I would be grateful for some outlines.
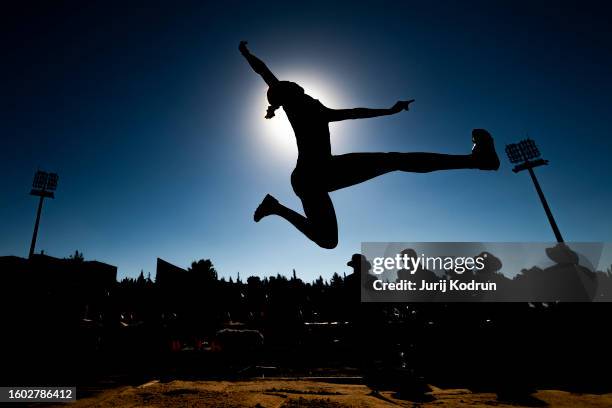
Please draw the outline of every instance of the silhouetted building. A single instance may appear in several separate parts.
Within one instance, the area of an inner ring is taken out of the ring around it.
[[[58,290],[63,292],[70,289],[88,293],[107,293],[116,285],[117,267],[98,261],[84,261],[72,259],[63,259],[41,254],[35,254],[29,259],[12,256],[0,257],[0,271],[6,276],[2,278],[22,282],[27,282],[29,287],[35,286],[44,288],[48,291]]]
[[[172,264],[157,257],[157,262],[155,283],[160,287],[171,287],[184,284],[188,277],[188,271]]]

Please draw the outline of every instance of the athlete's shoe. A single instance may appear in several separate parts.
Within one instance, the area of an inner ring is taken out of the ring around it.
[[[496,152],[493,139],[489,132],[483,129],[474,129],[472,132],[472,140],[473,144],[472,153],[475,168],[483,170],[499,170],[500,162]]]
[[[278,201],[274,197],[269,194],[267,194],[262,201],[255,211],[253,217],[255,222],[258,222],[264,217],[272,214],[275,206],[278,205]]]

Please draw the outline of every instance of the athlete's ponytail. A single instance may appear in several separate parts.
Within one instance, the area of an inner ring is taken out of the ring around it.
[[[277,105],[269,105],[267,109],[267,112],[265,117],[266,119],[270,119],[274,117],[275,115],[275,111],[281,106]]]

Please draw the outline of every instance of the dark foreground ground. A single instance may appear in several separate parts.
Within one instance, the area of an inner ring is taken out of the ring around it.
[[[174,406],[252,407],[509,406],[612,407],[612,383],[608,374],[612,365],[609,329],[612,303],[485,303],[362,304],[346,282],[305,284],[297,279],[250,280],[237,284],[213,280],[206,285],[182,285],[172,293],[152,281],[116,283],[113,276],[107,290],[84,290],[81,286],[53,284],[56,275],[42,273],[34,277],[22,272],[13,284],[0,286],[0,325],[3,333],[0,337],[0,384],[7,386],[76,386],[78,402],[69,406],[115,407]]]
[[[117,333],[101,336],[90,336],[98,331],[52,332],[18,331],[19,339],[31,339],[28,343],[13,343],[13,347],[4,347],[3,385],[77,386],[77,400],[71,407],[313,407],[494,407],[499,406],[612,407],[612,382],[607,374],[612,366],[608,337],[609,308],[596,310],[590,305],[574,306],[566,312],[555,312],[554,308],[527,309],[527,315],[514,307],[496,320],[494,316],[502,314],[487,304],[491,319],[480,308],[455,306],[436,313],[438,320],[420,319],[418,325],[404,322],[358,325],[345,323],[300,325],[297,329],[267,330],[265,344],[251,345],[243,337],[215,345],[218,339],[200,349],[185,342],[176,350],[164,348],[158,332],[143,325],[118,329]],[[113,339],[114,343],[91,351],[99,338]]]

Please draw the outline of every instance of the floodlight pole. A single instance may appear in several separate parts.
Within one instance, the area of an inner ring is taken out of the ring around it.
[[[30,248],[29,253],[29,257],[30,259],[33,255],[35,250],[35,246],[38,232],[41,213],[43,205],[44,197],[46,197],[42,194],[40,194],[40,198],[38,206],[36,219]],[[31,195],[37,195],[35,194],[31,193],[33,194]]]
[[[554,234],[558,243],[563,243],[564,241],[542,190],[533,169],[535,167],[548,164],[548,160],[538,159],[533,161],[527,160],[523,163],[518,165],[513,168],[513,172],[517,173],[523,170],[528,170],[532,180],[541,202],[544,208],[546,215],[551,226]]]
[[[546,214],[558,243],[563,243],[564,241],[549,206],[532,167],[528,167],[528,170],[537,192],[543,206]]]
[[[36,188],[31,190],[30,194],[34,196],[39,196],[40,198],[38,206],[36,219],[30,248],[29,253],[29,258],[31,258],[35,251],[35,247],[39,226],[40,219],[43,205],[44,198],[46,197],[50,198],[54,198],[54,194],[53,191],[48,191],[44,188],[40,189],[36,189]]]

